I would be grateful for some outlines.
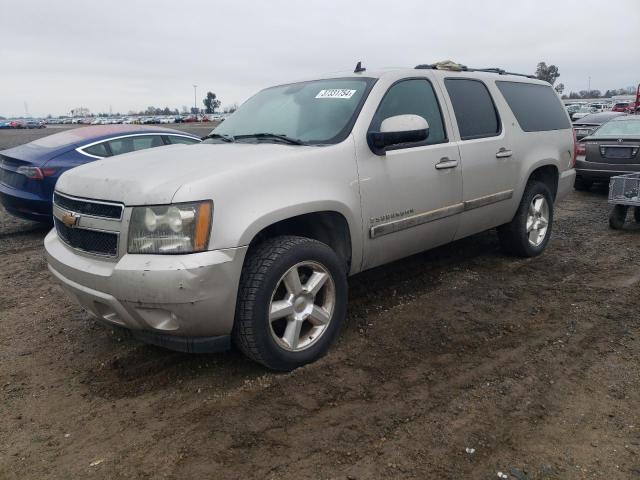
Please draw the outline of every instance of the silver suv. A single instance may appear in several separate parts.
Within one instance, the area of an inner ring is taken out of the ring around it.
[[[201,144],[172,146],[132,153],[82,166],[65,173],[58,181],[54,201],[55,228],[44,240],[50,271],[82,306],[104,322],[128,328],[143,341],[182,351],[199,352],[226,349],[233,341],[246,355],[272,369],[289,370],[315,360],[327,352],[346,318],[348,276],[497,226],[501,245],[512,254],[533,258],[546,248],[551,232],[555,203],[573,189],[575,148],[569,117],[549,83],[495,69],[453,71],[425,64],[416,68],[370,72],[360,68],[348,73],[267,88],[249,99]]]

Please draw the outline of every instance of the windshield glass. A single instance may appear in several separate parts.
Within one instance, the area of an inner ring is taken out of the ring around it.
[[[303,82],[273,87],[263,90],[245,102],[239,109],[213,130],[212,134],[245,141],[250,139],[237,138],[243,136],[264,133],[284,136],[310,144],[328,144],[337,143],[345,139],[350,131],[361,106],[374,80],[370,78],[340,78]],[[223,141],[220,137],[206,140],[205,143]],[[262,136],[259,141],[274,141],[276,139]],[[258,141],[255,137],[250,141]]]
[[[599,128],[592,136],[629,136],[640,137],[640,119],[632,119],[634,120],[613,121],[606,123]]]

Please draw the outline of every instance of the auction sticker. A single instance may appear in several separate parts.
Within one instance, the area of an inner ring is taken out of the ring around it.
[[[315,98],[329,98],[350,99],[356,92],[356,90],[348,89],[323,89],[317,94]]]

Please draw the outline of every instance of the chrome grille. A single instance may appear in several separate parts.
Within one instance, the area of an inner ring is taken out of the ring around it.
[[[73,248],[94,254],[110,256],[116,256],[118,249],[118,239],[119,235],[117,233],[67,227],[64,223],[57,218],[54,219],[56,230],[61,240]]]
[[[124,211],[124,206],[120,204],[68,196],[55,191],[53,207],[54,222],[57,234],[61,241],[73,248],[91,254],[109,257],[117,257],[119,252],[119,245],[121,222]]]
[[[117,204],[105,202],[83,200],[73,198],[54,192],[54,203],[63,209],[90,216],[105,218],[120,220],[122,216],[123,206]]]

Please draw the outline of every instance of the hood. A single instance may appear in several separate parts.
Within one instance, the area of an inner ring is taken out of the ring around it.
[[[252,144],[240,143],[220,144],[175,145],[143,150],[93,162],[73,169],[63,174],[57,182],[56,190],[74,196],[106,201],[121,202],[128,206],[162,204],[170,203],[178,189],[192,182],[200,181],[208,177],[240,178],[245,174],[249,175],[255,172],[257,167],[262,164],[272,164],[280,159],[292,160],[327,147],[298,146],[270,143]]]

